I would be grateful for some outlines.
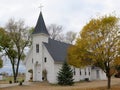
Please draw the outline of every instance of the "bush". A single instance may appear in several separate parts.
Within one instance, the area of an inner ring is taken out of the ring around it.
[[[10,79],[9,84],[12,84],[12,81]]]
[[[89,81],[89,78],[85,78],[85,81]]]
[[[21,86],[22,86],[22,81],[18,84]]]
[[[21,81],[24,82],[24,80]]]

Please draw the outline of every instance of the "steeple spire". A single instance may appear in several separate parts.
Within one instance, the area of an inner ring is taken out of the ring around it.
[[[49,35],[49,34],[46,27],[42,14],[41,10],[40,13],[40,14],[36,25],[34,30],[32,34],[40,34],[40,33],[44,34]]]

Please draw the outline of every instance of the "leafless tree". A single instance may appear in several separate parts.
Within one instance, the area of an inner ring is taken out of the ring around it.
[[[71,44],[73,44],[74,40],[75,41],[77,33],[72,31],[68,31],[65,35],[65,37],[66,41],[64,42]]]
[[[56,40],[61,40],[59,39],[61,32],[62,34],[63,28],[61,25],[54,24],[52,24],[48,26],[48,31],[50,35],[50,38]]]

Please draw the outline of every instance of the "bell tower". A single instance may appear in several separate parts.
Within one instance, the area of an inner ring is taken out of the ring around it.
[[[36,25],[34,30],[32,34],[32,41],[33,55],[33,64],[34,62],[33,71],[33,81],[42,81],[42,66],[43,68],[42,63],[44,57],[43,56],[43,42],[44,42],[48,43],[49,35],[49,34],[46,27],[42,14],[41,10],[40,13],[40,14]]]

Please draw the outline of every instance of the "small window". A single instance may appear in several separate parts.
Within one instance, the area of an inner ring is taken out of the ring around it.
[[[47,58],[45,56],[44,61],[45,62],[47,62]]]
[[[32,59],[32,64],[33,62],[33,57]]]
[[[80,71],[80,76],[82,73],[81,72],[81,68]]]
[[[89,69],[89,76],[90,74],[90,67]]]
[[[39,53],[39,44],[36,44],[36,53]]]
[[[85,76],[87,73],[86,72],[86,68],[85,71]]]
[[[73,71],[74,75],[76,75],[76,72],[74,67],[74,73]]]
[[[89,74],[90,76],[90,72],[89,70]]]

